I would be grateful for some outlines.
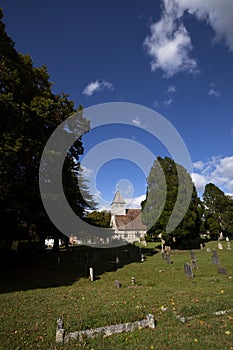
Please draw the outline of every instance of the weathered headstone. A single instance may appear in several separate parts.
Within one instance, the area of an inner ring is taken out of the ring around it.
[[[225,274],[227,274],[227,272],[225,268],[220,266],[218,268],[218,273]]]
[[[215,265],[220,265],[220,262],[218,257],[215,253],[213,256],[212,254],[212,263]]]
[[[191,278],[193,278],[193,272],[191,264],[187,263],[185,265],[184,263],[184,268],[185,276]]]
[[[166,253],[166,256],[167,264],[171,264],[171,260],[170,255],[169,253]]]
[[[120,284],[119,280],[114,280],[114,284],[116,288],[121,288],[121,282]]]
[[[223,246],[221,242],[218,242],[218,248],[219,250],[223,250]]]
[[[63,326],[63,320],[60,316],[57,320],[56,338],[56,342],[59,343],[63,343],[64,339],[65,332]]]
[[[190,252],[191,256],[191,262],[192,268],[197,268],[195,269],[199,268],[197,266],[197,261],[195,252],[193,250]]]
[[[228,237],[226,237],[227,246],[227,250],[231,250],[231,248],[230,241]]]

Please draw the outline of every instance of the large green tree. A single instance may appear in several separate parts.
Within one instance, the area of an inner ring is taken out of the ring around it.
[[[39,169],[41,156],[47,140],[58,125],[75,112],[74,105],[65,94],[54,94],[47,70],[45,66],[38,68],[34,66],[30,56],[21,54],[16,51],[14,44],[5,31],[5,26],[2,20],[2,11],[0,11],[0,135],[0,242],[10,242],[14,239],[34,238],[36,234],[40,236],[49,233],[56,236],[60,234],[48,219],[41,201],[39,189]],[[79,169],[79,156],[83,151],[81,139],[78,139],[70,149],[64,163],[63,179],[65,192],[74,211],[81,216],[89,205],[83,201],[77,182],[77,173]],[[84,129],[88,130],[88,120]],[[80,118],[82,118],[82,111],[80,110]]]
[[[162,235],[166,242],[172,243],[176,242],[176,245],[180,245],[182,242],[199,237],[202,211],[201,202],[197,195],[196,189],[189,174],[187,172],[181,165],[175,163],[171,158],[167,157],[164,158],[158,157],[152,167],[147,180],[147,194],[146,199],[142,204],[143,211],[142,214],[142,219],[145,224],[149,226],[148,234],[153,237],[158,237],[158,235]],[[171,231],[167,229],[171,215],[174,215],[174,219],[179,224]],[[185,214],[183,208],[185,202],[187,201],[187,197],[190,201],[188,201],[188,209]],[[189,195],[188,189],[191,189],[191,199]],[[176,202],[176,208],[174,213],[172,214],[175,204]],[[178,190],[179,192],[179,199],[178,196]]]
[[[215,185],[210,183],[205,186],[205,189],[203,195],[203,201],[205,208],[205,228],[209,233],[212,238],[217,238],[221,232],[226,236],[231,236],[233,233],[233,202],[232,198],[228,196],[221,190]]]

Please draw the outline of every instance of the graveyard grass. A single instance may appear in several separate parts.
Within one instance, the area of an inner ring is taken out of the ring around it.
[[[154,349],[161,350],[170,349],[233,349],[233,278],[233,251],[226,250],[226,245],[223,241],[224,251],[217,250],[217,242],[208,242],[203,250],[195,250],[198,268],[194,270],[194,278],[185,278],[184,269],[184,264],[190,261],[190,251],[171,251],[171,263],[169,266],[161,257],[159,250],[152,243],[149,247],[154,249],[159,253],[149,256],[145,255],[145,261],[126,265],[114,271],[102,274],[93,282],[83,277],[66,286],[33,289],[4,292],[0,293],[0,349],[16,350],[31,349],[59,349],[66,350],[78,349],[109,350],[118,349],[147,350]],[[56,325],[57,316],[63,317],[65,332],[71,332],[110,325],[135,321],[144,319],[147,313],[153,314],[156,321],[156,329],[142,329],[129,333],[123,333],[104,338],[100,336],[94,339],[72,340],[63,345],[55,343]],[[206,251],[207,247],[216,248],[222,266],[226,268],[228,275],[218,273],[217,266],[213,265],[211,258],[212,254]],[[232,310],[225,314],[217,316],[213,313],[222,310]],[[123,285],[118,290],[114,285],[116,278]],[[179,315],[186,318],[192,317],[183,323],[175,316]],[[131,276],[135,276],[136,284],[131,286]]]

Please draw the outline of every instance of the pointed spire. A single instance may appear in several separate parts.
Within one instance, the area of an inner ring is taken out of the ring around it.
[[[114,198],[111,204],[113,205],[114,204],[126,204],[125,200],[123,198],[120,193],[120,191],[117,191],[115,194]]]

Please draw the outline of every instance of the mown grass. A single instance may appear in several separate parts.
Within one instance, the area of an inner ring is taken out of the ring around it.
[[[233,274],[233,251],[222,250],[217,252],[221,263],[227,269],[228,275],[219,274],[217,267],[212,264],[211,253],[206,252],[206,247],[217,248],[217,242],[209,242],[203,250],[195,250],[199,267],[194,272],[194,279],[185,277],[183,268],[184,262],[190,262],[190,251],[173,251],[171,257],[172,264],[168,265],[161,257],[161,254],[148,255],[143,263],[138,262],[132,263],[116,270],[103,273],[96,281],[90,282],[88,278],[82,277],[72,281],[69,285],[52,287],[4,292],[0,293],[0,349],[14,350],[33,349],[90,349],[113,350],[127,349],[131,350],[168,349],[233,349],[233,310],[224,315],[216,316],[215,311],[233,309]],[[55,343],[56,323],[57,316],[62,316],[64,320],[64,328],[68,332],[127,322],[131,322],[143,319],[147,313],[152,313],[156,320],[156,329],[143,329],[130,333],[124,333],[105,338],[86,339],[82,342],[74,341],[61,345]],[[192,318],[183,323],[175,317],[178,315]],[[115,288],[114,283],[115,278],[119,280],[122,285],[120,289]],[[136,278],[136,285],[132,287],[131,282],[132,275]],[[51,274],[55,272],[51,268]]]

